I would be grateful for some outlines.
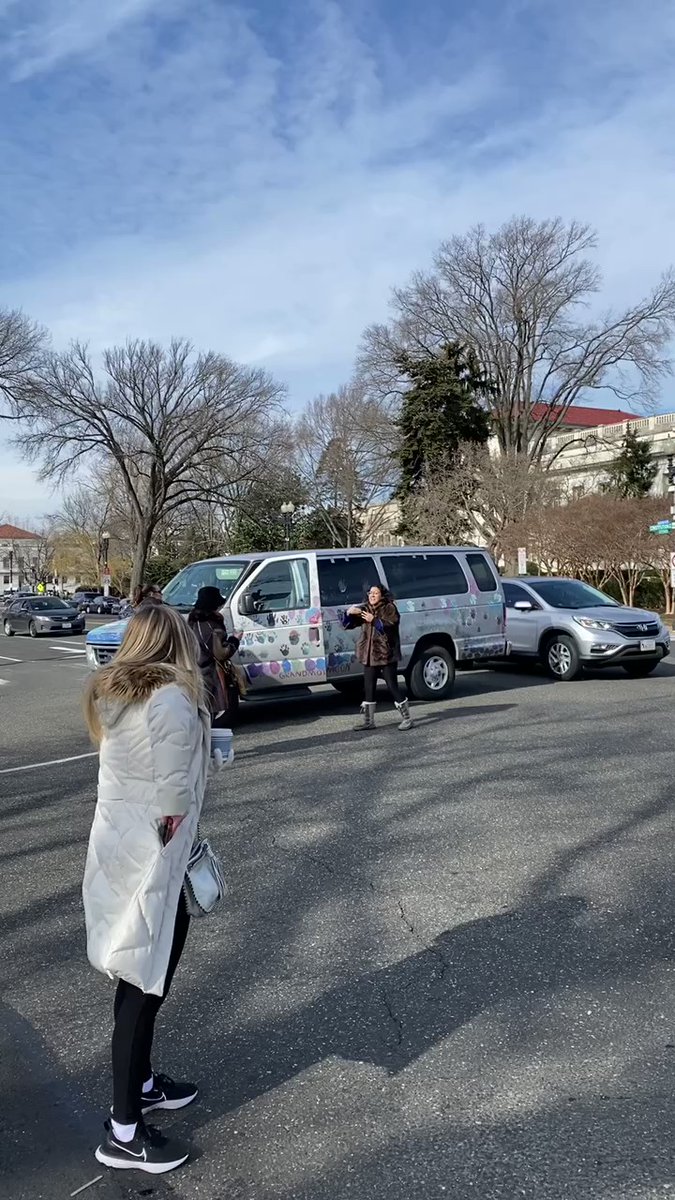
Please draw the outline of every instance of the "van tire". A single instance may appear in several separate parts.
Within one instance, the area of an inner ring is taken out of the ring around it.
[[[424,701],[432,701],[443,700],[449,697],[454,689],[456,669],[452,653],[445,646],[427,646],[416,658],[408,674],[408,684],[410,692],[414,699]]]

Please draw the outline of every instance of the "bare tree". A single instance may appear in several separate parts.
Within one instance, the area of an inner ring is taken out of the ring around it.
[[[54,533],[54,561],[55,573],[62,576],[73,576],[80,581],[98,585],[104,564],[103,538],[105,533],[109,536],[108,561],[116,586],[129,578],[134,552],[134,522],[125,491],[120,485],[119,474],[113,461],[108,468],[102,463],[96,473],[70,490],[64,498],[61,508],[48,518]]]
[[[0,309],[0,402],[4,399],[7,406],[4,410],[0,409],[0,416],[8,415],[11,410],[9,406],[12,399],[17,396],[26,377],[34,370],[45,350],[47,343],[47,333],[43,328],[31,320],[21,310]]]
[[[133,516],[135,541],[131,587],[141,581],[150,545],[158,523],[192,501],[207,499],[214,474],[232,479],[251,477],[264,461],[265,447],[260,440],[261,421],[276,411],[283,389],[261,370],[241,366],[213,352],[194,354],[190,343],[175,339],[168,348],[147,341],[135,341],[104,351],[102,376],[98,378],[84,345],[74,344],[67,353],[46,355],[44,362],[24,381],[11,409],[21,428],[16,441],[27,457],[40,463],[42,477],[61,481],[84,464],[90,470],[113,459]]]
[[[572,575],[603,589],[610,580],[617,585],[622,601],[629,606],[634,603],[636,590],[643,580],[654,573],[655,563],[665,552],[654,543],[658,540],[648,532],[659,510],[659,501],[654,499],[621,498],[609,495],[594,494],[566,504],[540,508],[530,511],[523,522],[510,528],[507,536],[511,553],[517,545],[527,545],[529,559],[535,561],[545,572]],[[659,567],[665,571],[665,562],[660,561]]]
[[[495,556],[511,555],[512,547],[507,532],[511,526],[520,527],[529,511],[554,504],[560,497],[559,481],[541,465],[532,463],[523,455],[490,453],[487,447],[464,442],[443,468],[435,472],[423,489],[406,501],[406,522],[414,530],[415,538],[426,543],[452,544],[468,540],[488,545]]]
[[[320,396],[310,402],[296,423],[294,432],[297,470],[307,489],[310,505],[318,511],[325,525],[327,537],[333,545],[356,545],[365,509],[381,500],[388,499],[395,482],[396,472],[392,451],[395,433],[387,412],[378,401],[368,396],[361,384],[353,383],[325,396]]]
[[[490,235],[481,225],[440,245],[431,272],[416,272],[408,286],[394,291],[392,325],[373,325],[366,332],[359,366],[372,392],[395,406],[402,384],[396,364],[402,349],[418,357],[435,353],[447,342],[459,341],[472,349],[496,390],[489,403],[500,448],[507,455],[522,454],[541,462],[549,436],[563,424],[569,406],[604,389],[631,403],[652,397],[660,381],[672,370],[667,352],[675,324],[675,275],[668,269],[650,295],[618,314],[609,312],[594,319],[586,315],[587,304],[602,285],[599,269],[587,256],[596,247],[596,235],[588,226],[559,219],[540,221],[523,216],[515,218]]]

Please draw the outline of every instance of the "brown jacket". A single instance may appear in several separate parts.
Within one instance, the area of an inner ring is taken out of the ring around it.
[[[356,652],[359,662],[365,666],[383,667],[400,661],[402,656],[399,632],[400,616],[396,605],[392,602],[386,602],[375,607],[368,603],[362,606],[362,611],[373,613],[375,620],[371,623],[363,621],[361,617],[346,614],[344,623],[347,628],[362,627],[361,635],[357,644]]]

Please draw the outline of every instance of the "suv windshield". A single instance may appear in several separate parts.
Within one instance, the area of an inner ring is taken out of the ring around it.
[[[604,607],[618,607],[617,603],[605,594],[589,585],[577,580],[558,579],[533,582],[528,580],[528,586],[548,604],[552,607],[559,609],[578,609]]]

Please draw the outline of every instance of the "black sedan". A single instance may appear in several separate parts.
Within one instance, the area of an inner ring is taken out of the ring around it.
[[[3,619],[3,627],[5,635],[10,637],[17,633],[27,633],[32,637],[60,632],[80,635],[85,629],[85,617],[67,602],[58,598],[43,596],[37,596],[17,600],[5,613]]]
[[[80,610],[89,613],[115,615],[119,615],[121,603],[117,597],[107,596],[100,594],[92,598],[88,599],[80,605]]]

